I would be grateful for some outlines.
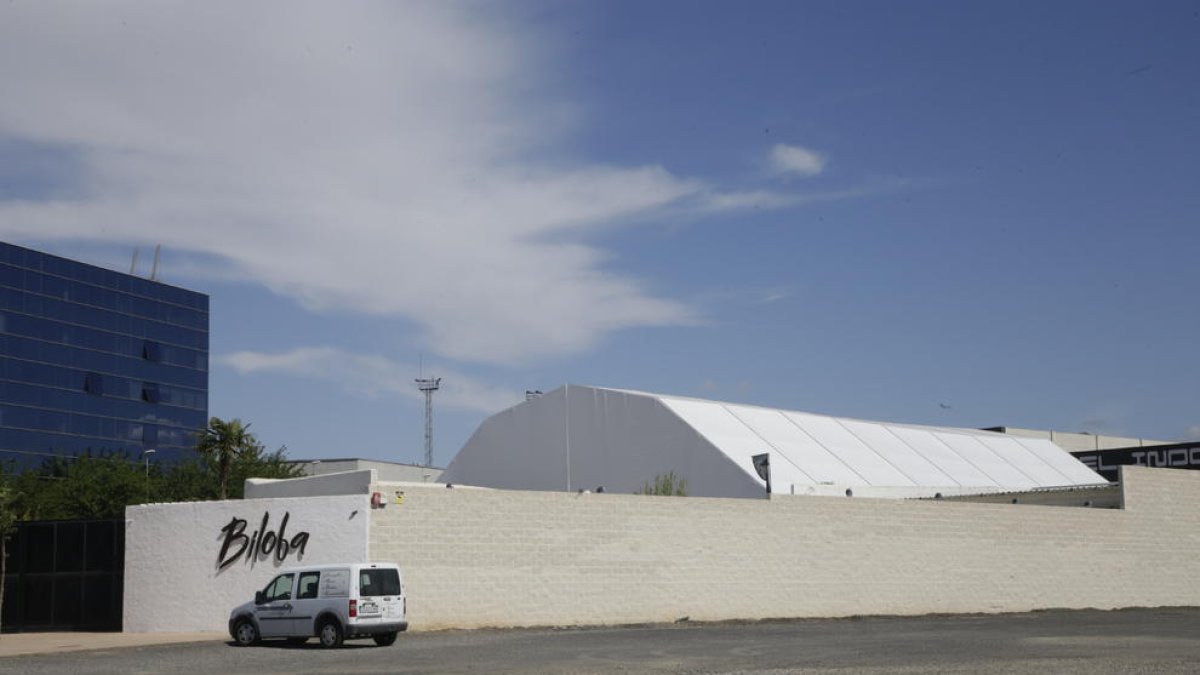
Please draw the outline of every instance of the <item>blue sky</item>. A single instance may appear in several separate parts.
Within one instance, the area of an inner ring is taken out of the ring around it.
[[[164,280],[212,295],[210,413],[250,421],[262,440],[302,458],[356,456],[418,463],[423,455],[422,400],[411,381],[419,372],[445,378],[435,400],[435,460],[444,465],[486,415],[568,381],[884,420],[968,426],[1006,425],[1171,439],[1200,438],[1197,251],[1200,247],[1200,3],[724,2],[605,2],[512,3],[8,3],[0,18],[0,236],[9,241],[121,270],[161,243]]]

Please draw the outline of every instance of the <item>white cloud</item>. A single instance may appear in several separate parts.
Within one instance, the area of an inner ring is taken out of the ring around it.
[[[794,294],[790,289],[784,288],[777,288],[764,291],[758,299],[758,304],[770,304],[791,298]]]
[[[776,144],[771,151],[771,161],[773,169],[780,173],[793,173],[805,176],[813,176],[821,173],[824,169],[827,159],[822,155],[812,150],[800,146],[781,144]]]
[[[388,2],[320,3],[111,2],[92,4],[10,3],[0,10],[0,136],[67,149],[76,160],[71,189],[52,201],[0,201],[0,236],[31,241],[66,240],[126,245],[153,243],[217,263],[223,278],[232,274],[293,298],[310,309],[405,317],[417,323],[426,347],[440,355],[470,361],[512,363],[585,350],[609,332],[640,326],[680,325],[695,321],[693,309],[603,268],[605,253],[580,236],[592,228],[644,219],[671,207],[711,210],[782,205],[786,200],[766,193],[712,197],[712,187],[657,166],[611,166],[550,159],[573,121],[568,107],[539,88],[551,60],[536,51],[540,42],[511,24],[502,6]],[[185,260],[174,269],[201,269]]]
[[[409,365],[401,364],[379,355],[358,354],[331,347],[300,347],[287,352],[273,353],[242,351],[217,357],[215,362],[232,368],[240,374],[272,373],[319,379],[335,383],[351,394],[371,398],[386,394],[424,400],[423,395],[416,388],[413,381],[419,374]],[[456,371],[441,367],[427,369],[427,376],[443,377],[443,382],[437,396],[437,404],[459,409],[490,414],[521,402],[524,396],[518,392],[491,386]]]
[[[754,190],[750,191],[722,193],[713,193],[702,196],[698,201],[698,209],[703,212],[715,212],[746,209],[769,209],[786,207],[802,201],[803,197],[764,190]]]
[[[1193,425],[1188,428],[1187,432],[1189,438],[1194,439],[1200,440],[1200,425]]]
[[[702,294],[697,297],[698,303],[706,305],[718,304],[755,305],[768,305],[790,299],[797,295],[797,290],[789,286],[753,287],[753,286],[737,288],[728,288],[717,291]]]

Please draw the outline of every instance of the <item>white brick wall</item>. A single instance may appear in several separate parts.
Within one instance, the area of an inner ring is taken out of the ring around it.
[[[1126,511],[1044,506],[809,497],[767,501],[409,487],[402,503],[371,511],[370,559],[399,561],[405,571],[412,628],[597,624],[655,621],[856,615],[1020,611],[1042,608],[1200,605],[1200,514],[1200,472],[1127,467],[1124,482]],[[383,483],[374,488],[390,496],[394,489]]]

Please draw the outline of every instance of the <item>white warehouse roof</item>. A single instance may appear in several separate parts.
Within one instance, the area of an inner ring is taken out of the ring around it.
[[[1009,436],[980,430],[885,423],[632,391],[569,385],[505,410],[485,420],[444,472],[442,481],[510,489],[569,490],[604,488],[608,491],[633,492],[655,477],[670,472],[686,480],[689,496],[756,497],[764,494],[764,482],[756,475],[750,457],[768,452],[775,493],[838,494],[848,488],[861,496],[923,496],[1103,484],[1105,480],[1049,440]]]

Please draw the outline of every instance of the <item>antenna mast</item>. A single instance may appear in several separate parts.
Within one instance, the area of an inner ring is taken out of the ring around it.
[[[161,248],[161,243],[155,246],[152,270],[149,279],[152,281],[157,281],[157,279]]]
[[[433,446],[432,442],[433,434],[432,401],[432,394],[439,389],[441,378],[416,378],[416,382],[419,390],[425,394],[425,457],[424,466],[433,467]]]

